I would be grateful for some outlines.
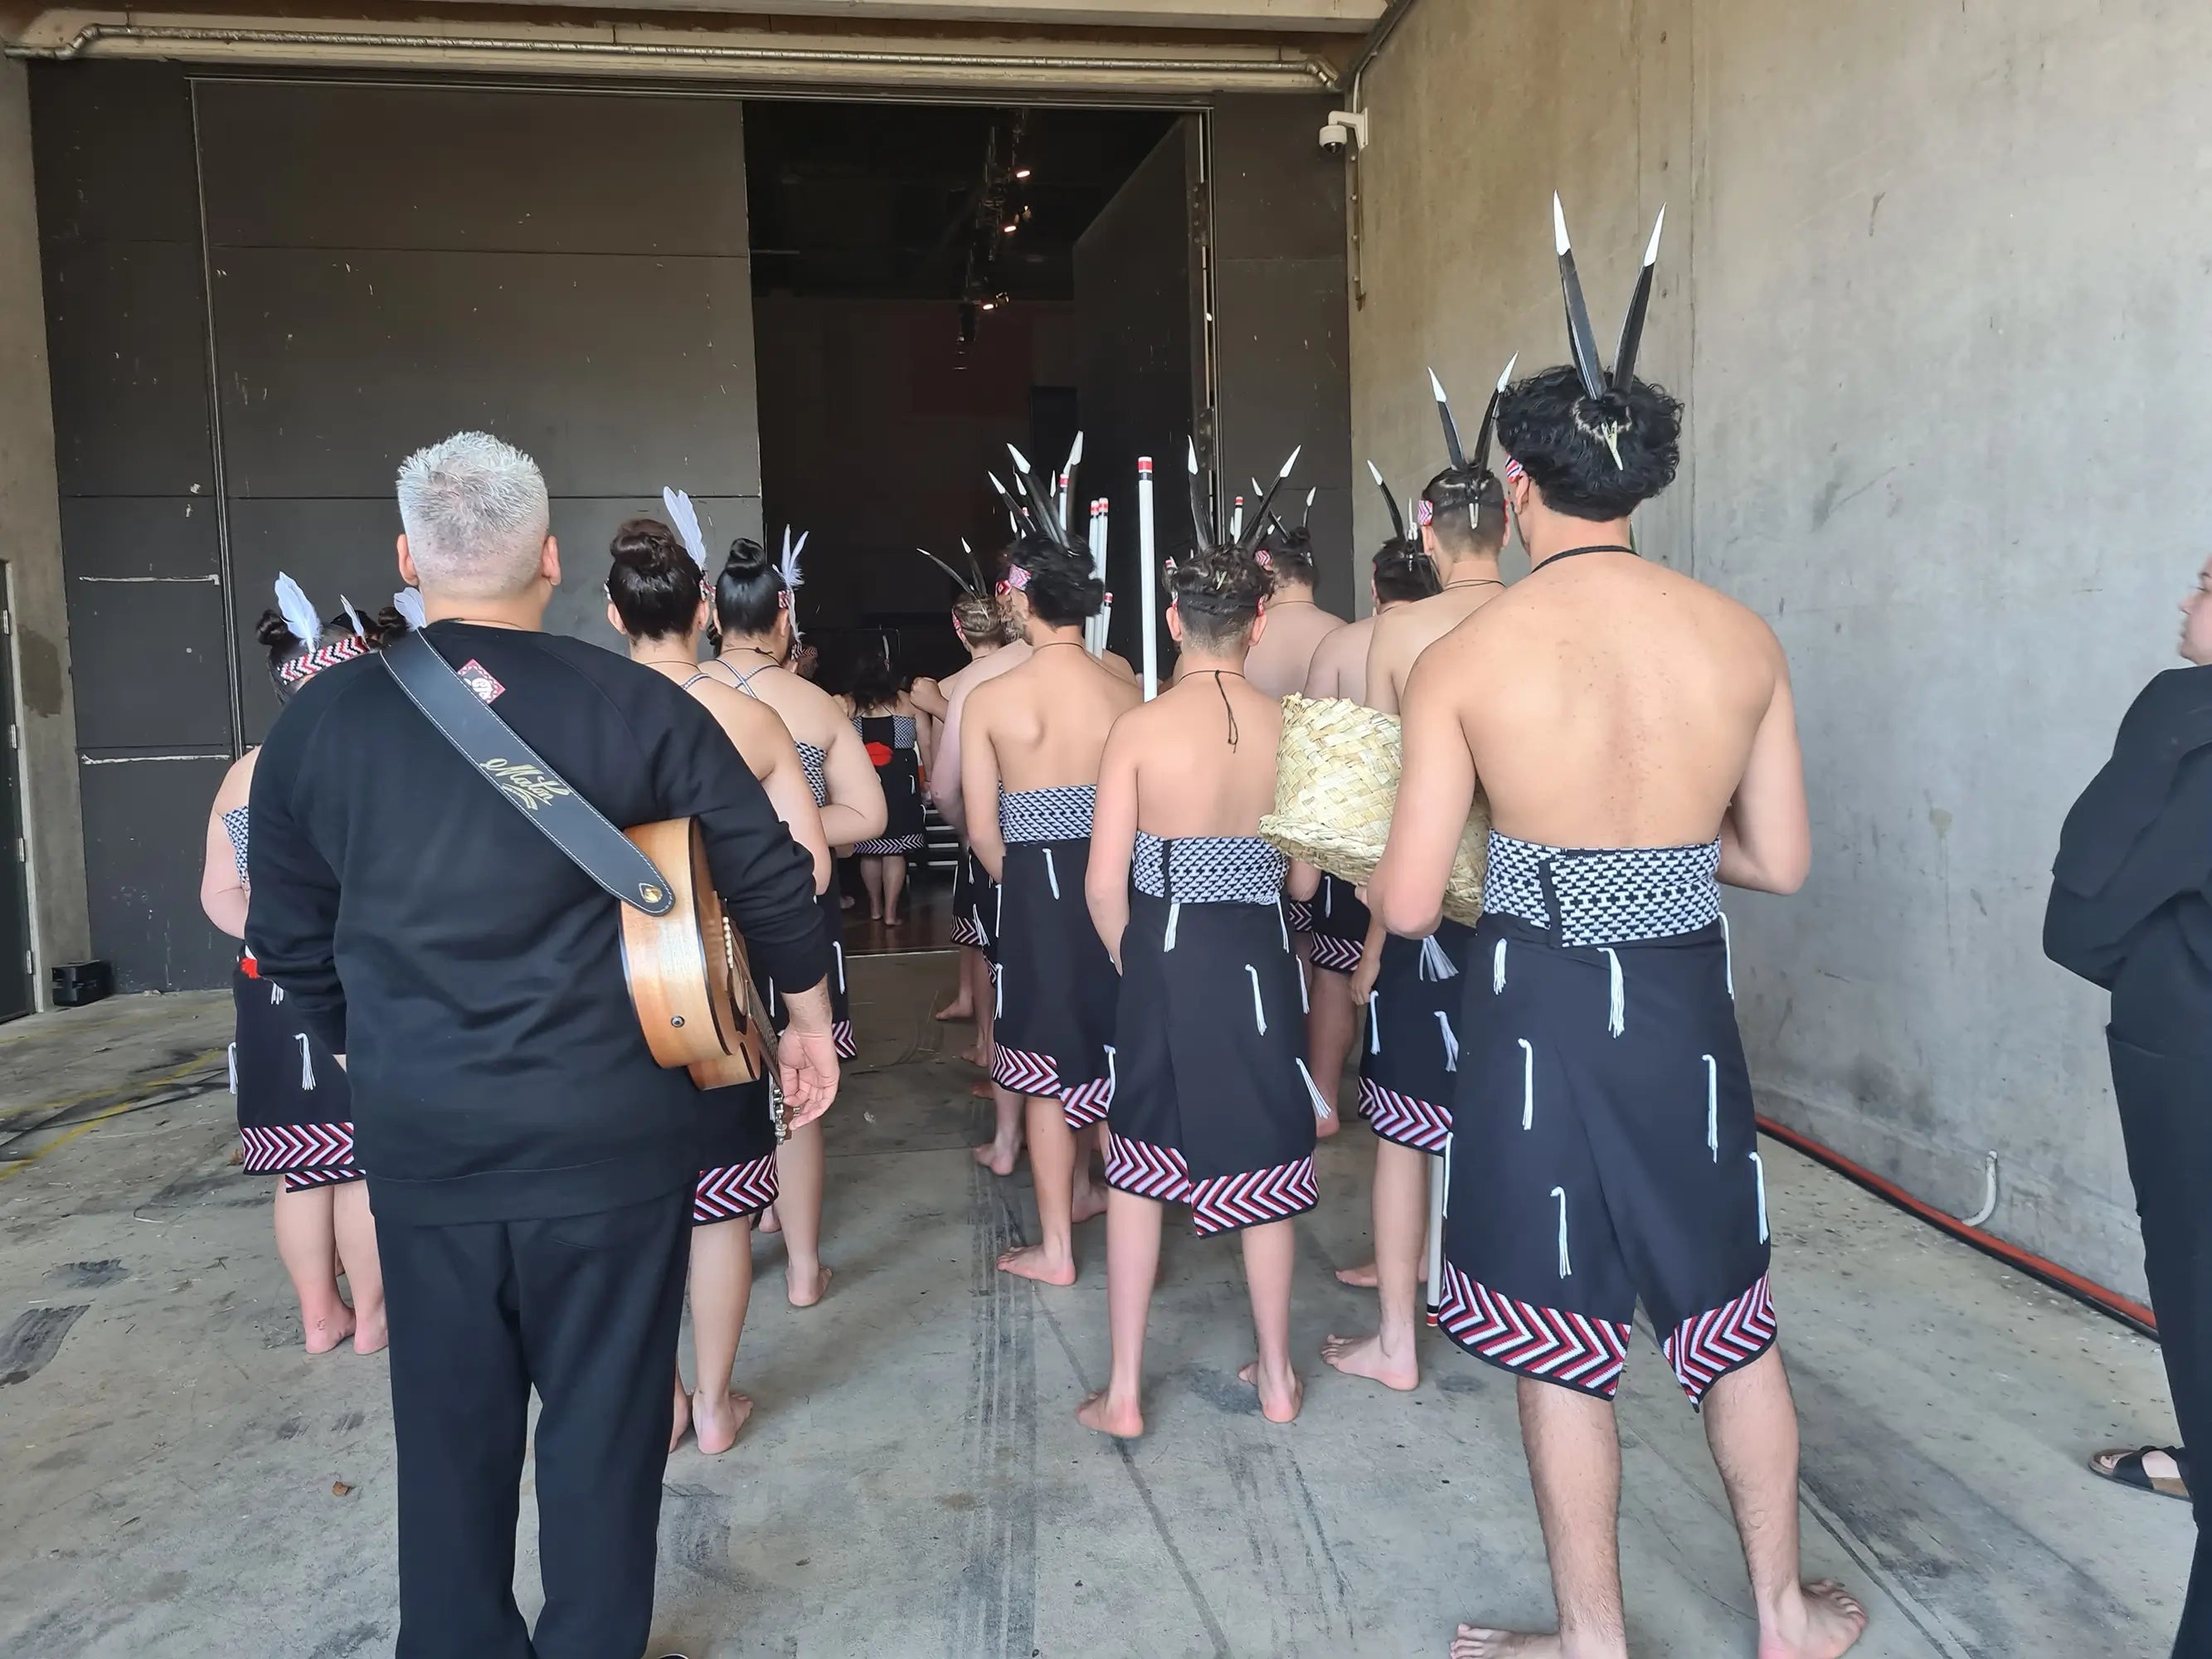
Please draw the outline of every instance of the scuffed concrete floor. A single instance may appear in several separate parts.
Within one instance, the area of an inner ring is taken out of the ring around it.
[[[1440,1656],[1458,1619],[1544,1621],[1550,1597],[1508,1382],[1431,1338],[1422,1389],[1400,1397],[1338,1377],[1317,1360],[1325,1333],[1364,1328],[1372,1303],[1330,1275],[1365,1254],[1368,1139],[1355,1128],[1323,1151],[1323,1207],[1302,1223],[1295,1330],[1310,1388],[1303,1420],[1273,1428],[1233,1376],[1250,1347],[1235,1248],[1170,1234],[1148,1359],[1150,1438],[1122,1449],[1078,1429],[1072,1410],[1107,1368],[1102,1221],[1082,1229],[1083,1282],[1042,1292],[990,1268],[1029,1214],[1026,1179],[993,1181],[966,1152],[984,1113],[927,1011],[946,957],[856,962],[863,1055],[831,1120],[830,1297],[803,1314],[781,1301],[779,1247],[769,1239],[738,1379],[760,1407],[732,1454],[710,1461],[688,1444],[669,1462],[657,1636],[699,1659],[755,1656]],[[389,1652],[395,1630],[392,1458],[383,1361],[304,1353],[270,1235],[265,1187],[230,1168],[231,1115],[221,1091],[110,1116],[63,1140],[81,1119],[204,1077],[228,1034],[225,998],[131,999],[0,1031],[0,1140],[70,1101],[69,1120],[0,1153],[0,1655],[316,1658]],[[1873,1610],[1863,1653],[1883,1659],[2026,1659],[2164,1654],[2190,1555],[2188,1510],[2092,1480],[2081,1463],[2099,1445],[2172,1437],[2155,1346],[1890,1211],[1819,1168],[1769,1145],[1778,1305],[1805,1425],[1804,1512],[1809,1569],[1846,1578]],[[1687,1659],[1753,1654],[1742,1565],[1700,1431],[1645,1335],[1623,1393],[1623,1551],[1636,1652]],[[521,1597],[538,1600],[526,1509]]]

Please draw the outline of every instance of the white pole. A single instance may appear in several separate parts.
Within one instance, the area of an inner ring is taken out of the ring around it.
[[[1095,504],[1095,568],[1097,576],[1103,583],[1107,580],[1109,544],[1110,501],[1102,496]],[[1109,647],[1112,597],[1109,590],[1103,602],[1098,619],[1098,655],[1103,656]]]
[[[1430,1158],[1430,1205],[1427,1263],[1426,1311],[1428,1322],[1433,1326],[1438,1322],[1443,1294],[1443,1238],[1447,1199],[1445,1160],[1441,1155]]]
[[[1152,462],[1150,457],[1139,457],[1138,488],[1143,696],[1148,701],[1158,696],[1158,653],[1156,633],[1156,571]]]

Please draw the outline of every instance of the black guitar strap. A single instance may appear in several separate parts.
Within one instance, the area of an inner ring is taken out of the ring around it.
[[[675,902],[667,883],[652,861],[532,750],[460,678],[422,632],[411,631],[380,653],[386,669],[433,727],[532,824],[601,888],[623,902],[655,917],[667,914]]]

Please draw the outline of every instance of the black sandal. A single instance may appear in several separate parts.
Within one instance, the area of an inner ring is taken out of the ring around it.
[[[2147,1446],[2132,1449],[2112,1449],[2098,1453],[2087,1462],[2092,1473],[2121,1486],[2187,1502],[2191,1500],[2188,1483],[2188,1458],[2185,1448]],[[2151,1476],[2144,1467],[2147,1455],[2153,1452],[2162,1452],[2172,1460],[2179,1474],[2178,1478]]]

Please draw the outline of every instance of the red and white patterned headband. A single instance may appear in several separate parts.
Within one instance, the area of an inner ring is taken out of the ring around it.
[[[1024,592],[1030,584],[1030,577],[1029,571],[1023,567],[1010,564],[1005,579],[1000,586],[1001,591]]]
[[[369,647],[359,635],[342,635],[326,643],[283,659],[275,670],[278,681],[288,689],[295,689],[326,668],[364,654]]]

